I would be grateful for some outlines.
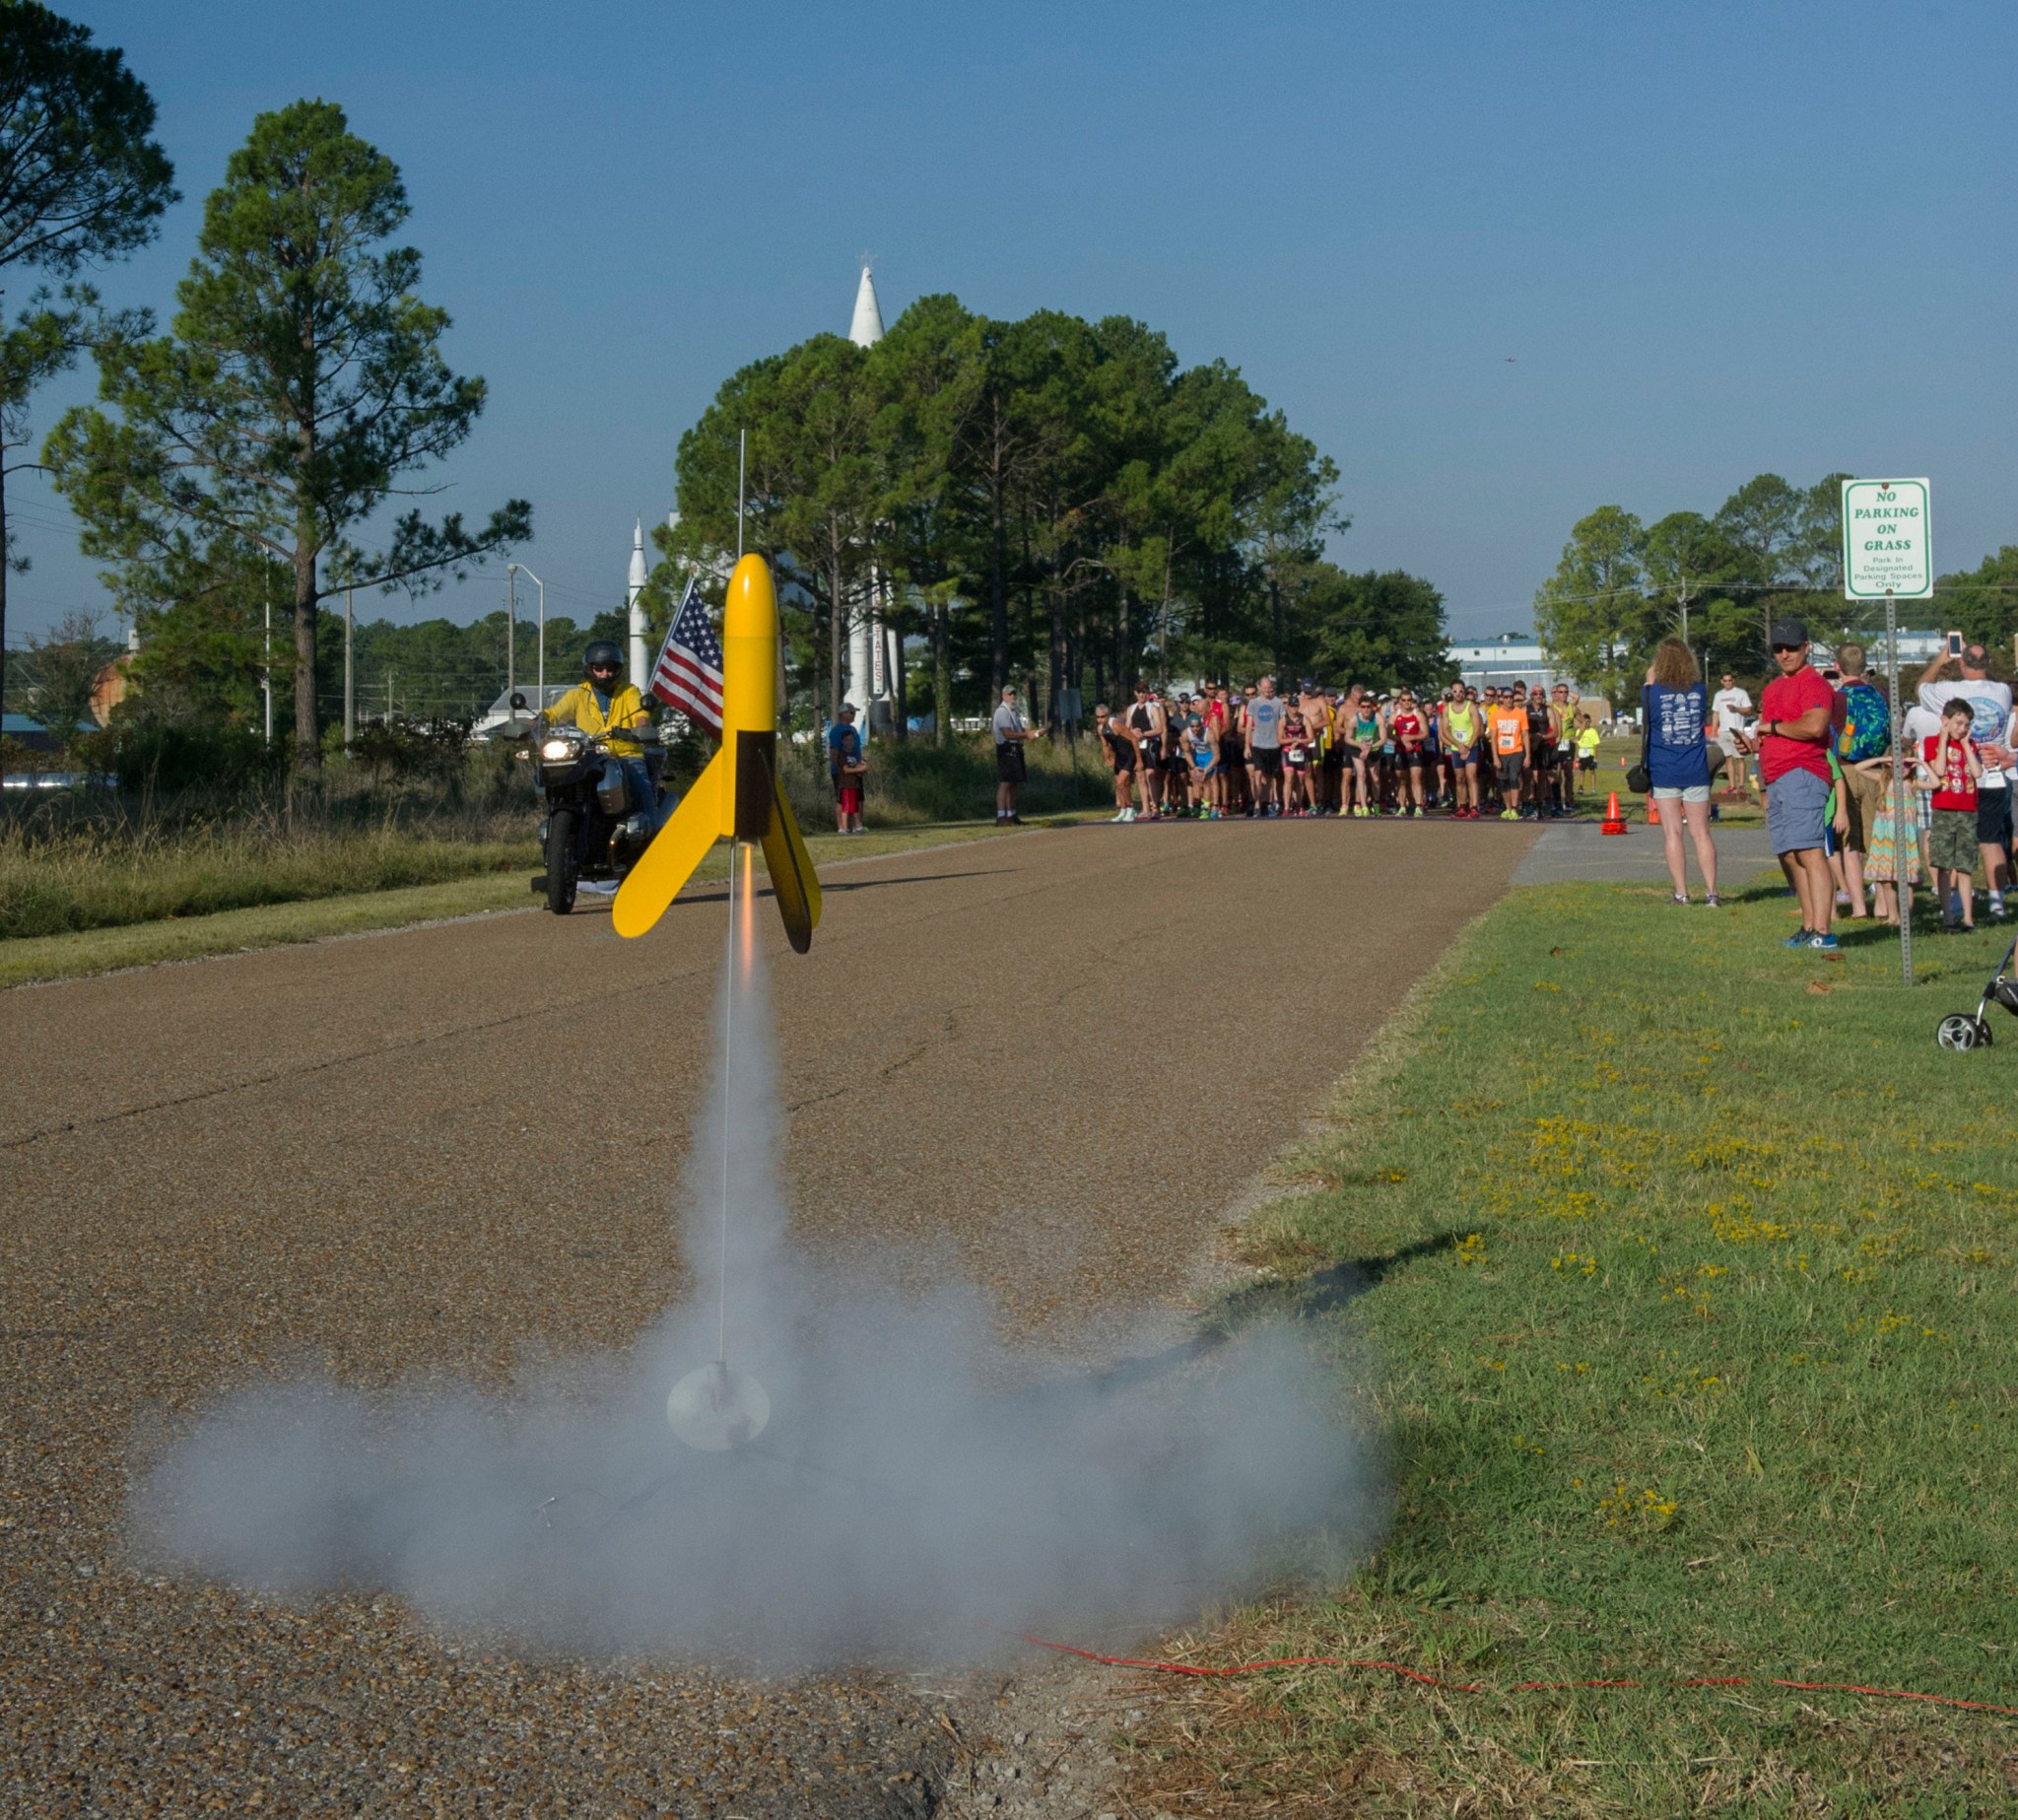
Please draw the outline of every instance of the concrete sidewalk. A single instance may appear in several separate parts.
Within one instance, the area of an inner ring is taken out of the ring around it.
[[[1593,823],[1567,823],[1547,827],[1514,870],[1512,881],[1515,886],[1578,881],[1666,883],[1662,830],[1635,823],[1624,836],[1605,837]],[[1766,830],[1760,826],[1714,828],[1717,854],[1719,887],[1735,887],[1776,866]],[[1700,889],[1692,847],[1688,848],[1692,889]]]

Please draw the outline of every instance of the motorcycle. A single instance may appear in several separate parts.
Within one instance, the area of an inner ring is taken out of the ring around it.
[[[656,727],[630,728],[623,737],[645,748],[645,765],[655,799],[649,806],[639,801],[622,760],[611,753],[607,739],[572,726],[535,727],[528,737],[546,812],[539,828],[546,872],[530,881],[534,893],[544,893],[549,910],[559,915],[572,911],[581,883],[619,882],[652,840],[665,793],[660,777],[664,760]],[[513,710],[524,708],[524,697],[512,695]]]

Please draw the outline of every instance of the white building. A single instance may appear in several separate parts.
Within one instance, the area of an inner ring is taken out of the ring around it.
[[[1537,640],[1507,639],[1484,643],[1452,644],[1449,659],[1459,667],[1461,680],[1475,688],[1508,686],[1516,682],[1530,687],[1537,683],[1551,689],[1558,681],[1574,684],[1579,680],[1556,667]]]
[[[1509,637],[1488,642],[1451,645],[1450,658],[1459,668],[1461,680],[1474,688],[1540,685],[1550,690],[1560,681],[1589,697],[1590,689],[1571,673],[1556,667],[1537,640]],[[1912,688],[1924,665],[1945,646],[1945,633],[1900,629],[1898,641],[1902,688]],[[1883,630],[1859,636],[1865,647],[1868,672],[1876,680],[1887,675],[1887,646]],[[1811,656],[1819,667],[1834,662],[1835,644],[1817,640]],[[1619,710],[1623,715],[1632,712],[1630,702]],[[1755,662],[1748,667],[1755,670],[1763,667]]]

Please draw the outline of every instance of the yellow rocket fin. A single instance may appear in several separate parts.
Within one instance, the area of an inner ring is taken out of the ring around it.
[[[821,914],[822,899],[816,872],[793,816],[774,776],[771,780],[772,808],[762,845],[774,891],[791,946],[797,953],[806,953]]]
[[[613,902],[613,921],[618,933],[628,938],[642,935],[654,925],[722,831],[722,793],[729,770],[718,751],[627,875]]]

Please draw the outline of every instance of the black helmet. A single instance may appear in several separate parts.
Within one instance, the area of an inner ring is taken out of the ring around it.
[[[590,642],[585,648],[583,660],[585,669],[592,670],[600,665],[606,665],[620,671],[624,668],[624,656],[619,646],[614,640],[598,640]]]

